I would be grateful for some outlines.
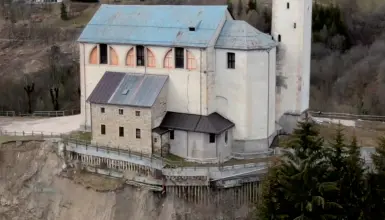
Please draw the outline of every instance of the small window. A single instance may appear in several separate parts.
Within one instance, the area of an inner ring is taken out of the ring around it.
[[[228,131],[226,131],[225,134],[225,142],[227,145],[228,141]]]
[[[157,138],[154,138],[154,143],[157,143]]]
[[[215,143],[215,134],[210,134],[209,137],[209,143]]]
[[[182,48],[175,48],[175,68],[184,68],[184,49]]]
[[[108,64],[108,56],[107,45],[105,44],[100,44],[99,47],[100,55],[99,53],[100,57],[99,55],[100,60],[100,64]]]
[[[119,135],[120,137],[124,137],[124,127],[119,127]]]
[[[100,110],[101,113],[105,113],[105,108],[103,107],[101,107]]]
[[[140,111],[135,111],[135,114],[136,116],[140,116]]]
[[[123,109],[119,109],[119,115],[123,115]]]
[[[281,42],[281,35],[278,35],[278,42]]]
[[[106,128],[104,124],[102,124],[101,127],[101,134],[104,135],[106,134]]]
[[[235,53],[229,53],[231,52],[227,53],[227,68],[230,69],[235,69]]]
[[[294,23],[293,27],[294,25],[294,30],[296,27],[296,23]]]
[[[141,138],[141,130],[140,129],[136,129],[136,138],[139,139]]]
[[[288,10],[290,7],[290,3],[288,1],[286,5],[287,7]]]
[[[189,31],[195,31],[195,27],[189,27]]]
[[[136,54],[137,62],[137,66],[143,66],[145,65],[144,61],[145,63],[144,54],[144,47],[142,46],[136,46]]]
[[[173,140],[174,140],[174,130],[171,130],[170,133],[170,139]]]

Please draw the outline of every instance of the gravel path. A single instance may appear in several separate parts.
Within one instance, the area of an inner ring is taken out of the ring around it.
[[[0,117],[0,129],[11,132],[31,132],[56,133],[68,133],[75,130],[78,130],[80,126],[80,121],[81,115],[74,115],[70,116],[47,118],[37,118],[15,117]]]

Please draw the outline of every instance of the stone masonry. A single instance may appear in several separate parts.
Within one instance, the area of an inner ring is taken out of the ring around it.
[[[167,85],[165,85],[158,96],[154,104],[151,108],[147,108],[126,106],[105,105],[97,104],[91,104],[91,116],[92,138],[92,142],[95,144],[139,152],[150,154],[158,149],[153,149],[152,142],[152,129],[159,126],[167,110]],[[124,127],[124,137],[119,137],[119,127]],[[105,125],[106,131],[104,135],[101,134],[101,125]],[[140,138],[136,138],[136,129],[140,129]],[[123,114],[119,114],[119,109],[123,109]],[[101,112],[101,108],[104,108],[104,113]],[[139,112],[139,116],[137,116],[137,112]]]
[[[117,148],[150,154],[152,147],[152,139],[151,137],[152,133],[151,108],[145,108],[122,106],[106,105],[92,104],[91,107],[92,142],[95,144],[108,146],[110,147]],[[119,127],[124,127],[124,137],[119,137]],[[101,135],[101,125],[105,124],[106,130],[105,135]],[[140,138],[136,138],[136,129],[140,129]],[[105,107],[105,112],[101,114],[101,108]],[[123,114],[119,115],[119,109],[123,109]],[[139,111],[140,116],[136,116],[136,111]]]

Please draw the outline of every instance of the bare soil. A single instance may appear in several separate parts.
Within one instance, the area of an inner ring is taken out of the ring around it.
[[[235,209],[225,203],[220,207],[209,206],[205,207],[189,203],[169,195],[163,198],[143,188],[137,188],[129,186],[124,186],[121,180],[80,172],[73,173],[72,178],[63,178],[63,162],[56,154],[52,143],[32,141],[20,144],[10,143],[0,145],[0,219],[35,220],[90,220],[175,220],[187,216],[186,220],[205,219],[215,220],[219,216],[225,216],[221,219],[231,219],[235,216],[244,216],[236,219],[244,219],[248,209]]]

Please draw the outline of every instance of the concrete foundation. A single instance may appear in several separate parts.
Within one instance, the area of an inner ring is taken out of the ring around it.
[[[268,155],[272,152],[269,148],[277,134],[277,132],[274,132],[269,138],[253,140],[234,140],[233,146],[233,150],[232,154],[234,158],[241,159],[245,159],[261,157]]]

